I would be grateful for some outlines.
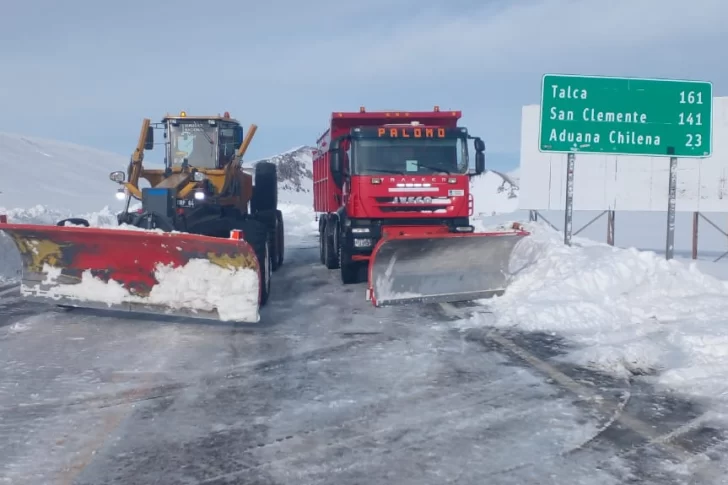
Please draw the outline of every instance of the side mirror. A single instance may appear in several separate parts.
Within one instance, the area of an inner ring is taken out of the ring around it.
[[[474,145],[476,152],[484,152],[485,150],[485,145],[481,138],[475,138],[474,141]]]
[[[475,154],[475,170],[476,174],[481,174],[486,171],[485,170],[485,155],[483,151],[477,151]]]
[[[238,150],[241,146],[243,142],[244,138],[243,130],[242,126],[237,125],[234,128],[233,136],[234,140],[234,146],[235,150]]]
[[[154,130],[152,126],[147,127],[147,132],[145,142],[145,150],[152,150],[154,145]]]

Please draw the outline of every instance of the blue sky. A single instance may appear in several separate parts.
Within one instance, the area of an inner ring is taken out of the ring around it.
[[[166,0],[113,2],[94,0],[26,0],[4,4],[0,25],[0,131],[65,140],[125,154],[132,152],[143,116],[156,121],[166,112],[230,113],[246,124],[255,123],[260,126],[246,159],[262,158],[302,144],[312,145],[326,127],[331,111],[367,109],[429,109],[434,105],[464,111],[463,124],[486,141],[492,168],[508,168],[518,161],[521,105],[539,102],[541,76],[546,72],[689,78],[713,81],[715,95],[728,95],[728,66],[723,59],[728,40],[728,0],[450,0],[290,1],[270,0],[263,2]]]

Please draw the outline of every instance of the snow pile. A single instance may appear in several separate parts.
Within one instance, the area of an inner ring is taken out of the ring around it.
[[[619,248],[574,237],[574,247],[563,245],[562,235],[541,224],[526,225],[533,235],[521,241],[515,250],[511,262],[514,278],[503,297],[480,301],[493,309],[496,326],[513,327],[519,330],[557,332],[580,344],[581,348],[570,353],[567,358],[579,364],[591,366],[620,375],[655,374],[652,378],[659,384],[698,394],[728,397],[728,382],[724,379],[728,369],[728,283],[700,272],[696,265],[666,260],[655,253]]]
[[[207,312],[217,311],[221,320],[232,321],[259,322],[258,309],[259,283],[257,272],[247,268],[229,270],[202,259],[192,259],[186,265],[175,268],[171,266],[158,265],[155,272],[155,278],[159,283],[155,285],[147,298],[143,298],[133,295],[117,282],[113,280],[106,282],[92,276],[90,271],[83,272],[81,283],[71,285],[55,284],[60,274],[59,269],[44,265],[44,271],[47,275],[45,284],[55,285],[43,290],[39,286],[23,288],[23,294],[56,298],[67,298],[73,300],[101,302],[109,306],[130,303],[159,305],[173,309],[189,309]]]
[[[0,209],[0,213],[7,215],[9,223],[37,224],[54,225],[58,222],[63,219],[74,217],[78,217],[87,219],[92,227],[111,227],[117,225],[116,212],[112,211],[109,206],[103,207],[100,211],[96,212],[75,213],[71,211],[40,205],[39,204],[28,208]]]
[[[279,208],[283,213],[285,237],[285,243],[287,247],[290,244],[298,244],[302,239],[306,239],[318,233],[318,223],[316,220],[316,215],[313,209],[312,204],[308,206],[298,204],[284,203],[279,203]]]

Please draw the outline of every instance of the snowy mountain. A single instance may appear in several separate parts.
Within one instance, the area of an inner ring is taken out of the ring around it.
[[[243,161],[243,166],[254,166],[258,163],[264,161],[275,163],[278,167],[279,187],[279,201],[286,203],[292,203],[312,206],[313,174],[313,160],[314,148],[307,146],[302,146],[268,158],[249,162]]]
[[[69,143],[0,132],[0,208],[18,208],[29,209],[39,205],[53,207],[62,207],[68,211],[78,213],[94,211],[115,203],[114,193],[116,189],[115,184],[109,180],[109,173],[115,170],[126,170],[130,157]]]

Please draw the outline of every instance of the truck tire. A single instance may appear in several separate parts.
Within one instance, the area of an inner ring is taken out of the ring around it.
[[[335,222],[330,221],[325,226],[323,235],[324,255],[324,264],[329,269],[337,269],[339,260],[334,241],[334,230],[330,229],[337,226]]]
[[[282,214],[279,218],[279,211],[259,211],[253,215],[253,219],[263,224],[267,227],[272,261],[272,270],[276,271],[279,267],[282,259],[283,243],[282,233],[283,229],[282,224]]]
[[[278,197],[277,165],[269,162],[260,162],[255,165],[254,183],[253,192],[251,200],[251,211],[254,215],[259,212],[275,211],[277,209]]]
[[[320,262],[323,266],[325,263],[325,250],[324,246],[325,236],[325,226],[323,222],[323,217],[319,221],[319,242],[320,258]]]
[[[336,256],[339,261],[339,268],[341,275],[341,282],[346,285],[350,285],[359,282],[359,265],[356,261],[352,261],[349,252],[344,247],[345,245],[343,241],[344,237],[341,227],[337,224],[336,229],[339,240],[337,246],[338,253]]]
[[[359,283],[359,270],[360,266],[357,261],[352,261],[350,256],[347,251],[343,248],[343,244],[339,244],[338,253],[341,280],[344,285]]]
[[[272,253],[268,227],[262,222],[253,219],[249,219],[238,225],[244,232],[246,241],[253,249],[259,262],[260,270],[260,286],[261,290],[260,297],[260,306],[263,307],[267,303],[270,294],[272,267]]]
[[[283,214],[280,210],[276,210],[277,228],[277,251],[276,249],[277,257],[277,265],[273,265],[277,268],[283,265],[284,259],[285,237]]]

